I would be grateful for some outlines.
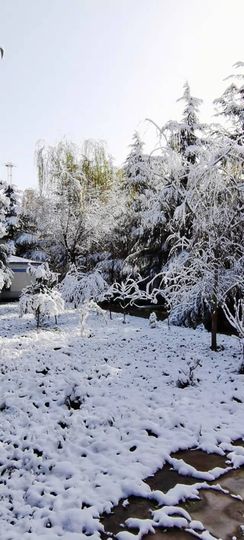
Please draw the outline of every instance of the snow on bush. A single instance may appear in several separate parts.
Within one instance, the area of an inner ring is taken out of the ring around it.
[[[47,263],[46,263],[36,267],[29,265],[26,271],[33,276],[34,282],[29,286],[24,289],[21,295],[19,303],[19,312],[21,317],[25,314],[33,314],[35,317],[38,328],[45,317],[55,316],[55,321],[57,321],[57,315],[63,311],[64,307],[64,302],[61,295],[58,290],[54,289],[57,281],[57,274],[51,272]]]
[[[179,388],[185,388],[189,386],[193,386],[200,381],[196,378],[195,374],[195,370],[199,367],[197,366],[201,366],[201,362],[197,359],[192,365],[189,361],[186,368],[187,369],[181,369],[179,375],[179,377],[175,385]]]
[[[71,304],[72,307],[77,307],[84,302],[92,299],[96,302],[103,299],[103,295],[108,288],[108,286],[101,273],[97,268],[91,272],[86,273],[81,271],[77,269],[75,265],[72,266],[59,286],[59,290],[61,293],[66,303]]]
[[[152,312],[149,317],[149,327],[152,328],[156,328],[157,326],[157,316],[155,312]]]
[[[95,312],[98,315],[102,315],[105,319],[106,315],[106,311],[99,307],[97,303],[92,300],[88,301],[85,301],[81,308],[80,313],[81,335],[83,337],[91,337],[92,335],[92,331],[88,328],[87,323],[88,316]]]
[[[234,300],[234,310],[233,314],[229,308],[229,307],[225,301],[222,306],[224,313],[227,319],[230,324],[236,331],[240,340],[242,347],[242,360],[244,363],[244,299],[235,297]]]
[[[145,280],[138,274],[134,279],[130,274],[126,279],[120,282],[114,282],[105,293],[104,298],[111,299],[111,300],[119,303],[119,305],[123,312],[123,323],[125,323],[126,311],[129,306],[135,306],[138,301],[145,300],[150,300],[155,303],[154,296],[154,290],[152,294],[148,290],[144,290],[140,287]]]

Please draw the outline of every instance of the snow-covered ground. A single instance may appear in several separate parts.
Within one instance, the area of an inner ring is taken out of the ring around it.
[[[0,305],[0,372],[1,384],[0,407],[0,528],[2,540],[18,539],[81,540],[88,535],[97,540],[102,526],[98,516],[104,511],[108,511],[122,498],[133,494],[156,498],[166,508],[153,517],[164,525],[172,519],[172,506],[195,489],[191,486],[179,487],[166,494],[159,491],[152,493],[143,480],[163,465],[172,451],[197,446],[209,452],[227,453],[231,464],[237,467],[244,463],[244,449],[232,446],[230,441],[244,436],[244,375],[237,374],[241,356],[238,341],[231,337],[220,337],[224,349],[215,354],[209,350],[210,335],[201,329],[197,331],[175,327],[168,328],[167,323],[159,323],[158,328],[149,328],[147,320],[130,317],[124,326],[121,315],[116,315],[109,323],[94,315],[91,324],[96,336],[88,338],[80,337],[78,312],[70,311],[61,316],[58,329],[50,326],[37,332],[32,318],[18,319],[18,305]],[[201,361],[194,373],[196,385],[180,389],[176,383],[182,376],[181,370],[188,371],[191,364]],[[218,478],[221,470],[216,469],[200,477],[208,480]],[[178,509],[176,520],[186,523],[188,518],[183,511],[180,518]],[[142,528],[149,530],[153,523],[143,523]],[[174,467],[180,469],[182,464],[174,459]],[[186,472],[197,476],[196,470],[189,468]]]

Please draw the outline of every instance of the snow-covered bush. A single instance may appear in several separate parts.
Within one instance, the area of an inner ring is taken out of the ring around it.
[[[200,360],[199,360],[192,364],[188,362],[187,369],[187,370],[180,369],[179,377],[176,383],[176,386],[183,389],[189,386],[193,386],[199,382],[195,375],[195,370],[196,370],[198,366],[202,366]]]
[[[57,282],[57,274],[51,272],[47,263],[46,263],[36,267],[29,265],[27,269],[28,273],[30,273],[34,280],[33,283],[24,289],[21,295],[19,303],[19,309],[20,317],[28,313],[33,314],[36,320],[37,327],[39,327],[45,317],[55,316],[55,322],[57,322],[57,316],[64,310],[64,302],[60,293],[57,289],[54,288]]]
[[[136,305],[136,302],[147,299],[151,298],[150,294],[143,290],[140,286],[144,280],[143,281],[140,275],[134,279],[132,276],[128,276],[124,281],[118,282],[114,282],[108,289],[104,295],[104,298],[111,299],[111,300],[119,303],[119,305],[123,312],[123,323],[125,323],[126,313],[127,308],[130,306]]]
[[[157,316],[155,312],[152,312],[149,317],[149,324],[150,328],[156,328],[157,326]]]
[[[223,303],[222,308],[227,319],[231,326],[235,329],[240,340],[242,349],[243,368],[244,370],[244,299],[235,297],[234,300],[234,308],[233,313],[226,302]]]
[[[96,313],[98,315],[102,315],[105,319],[106,315],[106,311],[103,310],[97,303],[92,300],[86,301],[88,300],[86,300],[81,307],[80,312],[80,322],[81,336],[84,337],[91,337],[92,335],[92,331],[88,328],[87,323],[88,318],[92,313]]]
[[[72,266],[59,286],[59,289],[66,303],[70,304],[74,307],[78,307],[83,303],[92,299],[96,302],[103,299],[103,295],[108,288],[108,286],[101,273],[98,269],[87,273],[81,271],[73,265]]]

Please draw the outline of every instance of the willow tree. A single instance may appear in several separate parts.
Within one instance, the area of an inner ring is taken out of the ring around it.
[[[87,190],[90,194],[93,192],[98,196],[100,193],[100,196],[110,189],[113,181],[114,172],[111,157],[107,155],[105,146],[103,142],[88,139],[84,143],[82,149],[82,172],[83,172]]]
[[[103,207],[114,176],[114,171],[111,163],[100,143],[86,142],[85,147],[81,148],[68,141],[61,141],[57,146],[51,146],[39,145],[37,152],[37,161],[40,191],[44,198],[45,211],[43,213],[43,221],[40,225],[51,261],[56,269],[62,273],[65,273],[70,264],[78,264],[82,258],[86,258],[94,251],[100,249],[99,244],[98,232],[105,228],[101,225]]]

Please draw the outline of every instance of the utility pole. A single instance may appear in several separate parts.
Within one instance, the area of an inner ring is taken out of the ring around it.
[[[14,164],[12,162],[9,162],[5,163],[5,166],[7,170],[7,181],[8,185],[12,185],[13,170]]]

